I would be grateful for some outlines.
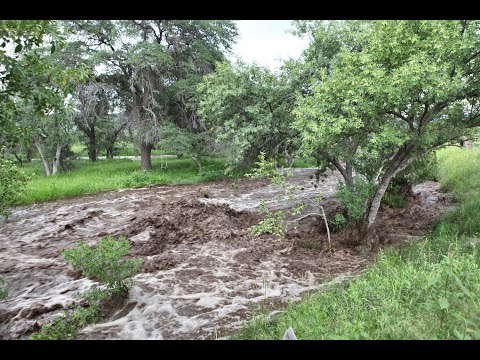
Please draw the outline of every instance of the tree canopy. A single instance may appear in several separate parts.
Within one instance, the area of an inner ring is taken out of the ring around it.
[[[296,117],[295,128],[300,131],[304,147],[309,152],[325,159],[335,165],[343,175],[348,186],[355,189],[354,176],[371,185],[360,220],[368,226],[372,225],[376,217],[381,199],[392,178],[416,159],[449,142],[456,140],[471,128],[480,125],[480,111],[478,100],[480,89],[479,77],[480,21],[373,21],[354,28],[362,34],[357,37],[359,46],[353,46],[343,42],[333,59],[330,68],[326,66],[311,82],[312,95],[300,97],[295,110]],[[325,31],[322,24],[313,31]],[[316,58],[329,55],[319,54]]]

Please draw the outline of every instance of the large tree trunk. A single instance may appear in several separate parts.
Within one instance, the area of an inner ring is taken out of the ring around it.
[[[89,156],[89,160],[94,161],[98,160],[97,159],[96,139],[96,137],[95,132],[92,131],[89,135],[88,152]]]
[[[51,174],[48,160],[47,156],[45,152],[44,144],[39,141],[35,141],[34,143],[38,150],[41,158],[43,162],[46,175],[46,176],[50,176]]]
[[[141,155],[141,170],[149,171],[152,170],[151,157],[151,151],[154,145],[150,144],[144,144],[143,141],[140,145]]]
[[[52,169],[52,175],[56,174],[58,171],[59,164],[60,162],[60,158],[62,147],[62,145],[57,145],[56,149],[56,153],[55,156],[53,160]]]

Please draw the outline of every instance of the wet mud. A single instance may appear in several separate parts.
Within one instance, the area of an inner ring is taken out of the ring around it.
[[[326,238],[324,220],[316,216],[309,216],[300,221],[297,229],[291,229],[283,241],[272,235],[253,236],[248,228],[263,217],[257,212],[262,198],[271,209],[287,209],[306,198],[312,198],[321,192],[327,217],[333,216],[340,206],[333,196],[341,175],[331,172],[314,188],[312,181],[315,169],[296,170],[289,183],[304,189],[295,201],[276,198],[282,190],[265,180],[241,179],[234,185],[230,180],[191,186],[163,186],[115,191],[17,208],[10,219],[0,221],[0,273],[8,281],[9,297],[0,303],[0,339],[26,338],[78,301],[75,295],[90,288],[95,282],[80,277],[69,268],[58,251],[73,248],[78,240],[94,245],[107,235],[125,235],[131,241],[131,255],[144,258],[142,272],[134,277],[134,284],[127,299],[116,306],[102,323],[82,329],[79,339],[213,339],[232,332],[248,319],[259,305],[269,305],[277,309],[300,298],[304,292],[321,288],[330,281],[340,281],[356,274],[372,261],[373,255],[361,248],[351,246],[348,230],[331,233],[335,252],[330,255],[326,252]],[[382,206],[374,233],[381,246],[399,245],[416,239],[428,231],[435,220],[449,205],[449,196],[440,192],[438,183],[428,182],[414,188],[415,195],[404,209],[392,209]]]

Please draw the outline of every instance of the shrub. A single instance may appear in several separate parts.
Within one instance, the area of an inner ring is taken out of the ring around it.
[[[63,340],[74,339],[77,335],[78,331],[82,328],[95,323],[98,322],[99,316],[99,311],[97,306],[89,306],[84,308],[80,307],[74,310],[67,312],[62,316],[56,319],[51,324],[42,326],[41,331],[32,335],[32,340]]]
[[[81,328],[97,323],[100,318],[100,304],[116,295],[125,295],[128,291],[132,284],[132,276],[139,272],[141,265],[141,259],[122,259],[129,251],[128,239],[123,236],[116,240],[110,236],[100,241],[95,248],[89,246],[85,243],[79,243],[75,249],[62,251],[67,263],[72,265],[74,269],[82,271],[84,275],[95,278],[100,282],[107,285],[107,289],[101,289],[95,285],[90,289],[78,296],[89,304],[85,307],[80,307],[66,311],[64,315],[56,319],[50,324],[42,326],[41,331],[32,335],[32,340],[61,340],[74,339]]]
[[[285,213],[282,211],[273,212],[269,210],[264,201],[265,200],[261,200],[259,209],[260,213],[265,214],[265,218],[257,224],[252,226],[250,229],[253,235],[257,235],[266,234],[273,234],[278,236],[282,239],[284,239],[287,231],[287,227],[284,223]]]
[[[348,187],[343,183],[339,183],[337,189],[336,197],[344,209],[346,209],[349,221],[360,221],[366,210],[367,200],[370,197],[374,190],[373,186],[358,176],[354,177],[354,178],[354,185],[353,189]]]
[[[117,240],[110,236],[99,242],[95,248],[89,246],[85,243],[79,243],[75,249],[69,250],[64,250],[63,254],[67,262],[76,270],[80,270],[88,277],[94,278],[100,282],[106,284],[108,289],[116,293],[127,293],[132,284],[131,277],[140,271],[142,259],[122,259],[129,251],[129,241],[123,235]]]
[[[6,299],[8,295],[8,292],[6,288],[6,283],[5,279],[1,276],[0,277],[0,300]]]
[[[8,217],[11,213],[8,211],[8,207],[12,206],[18,199],[21,195],[22,191],[29,179],[12,161],[0,157],[0,216]]]

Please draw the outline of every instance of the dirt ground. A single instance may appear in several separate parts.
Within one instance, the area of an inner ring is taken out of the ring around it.
[[[260,200],[264,198],[271,209],[293,208],[295,202],[275,198],[282,191],[265,180],[242,179],[235,185],[229,180],[193,186],[163,186],[115,191],[18,208],[9,220],[0,222],[0,273],[8,281],[9,297],[0,303],[0,339],[25,338],[76,302],[76,294],[89,288],[95,282],[77,276],[69,269],[58,250],[73,248],[78,240],[93,245],[106,236],[125,234],[131,241],[133,255],[143,257],[143,271],[134,277],[134,285],[127,300],[104,322],[81,330],[80,339],[196,339],[217,338],[236,330],[261,304],[280,309],[290,301],[299,300],[303,292],[321,288],[327,283],[341,281],[361,271],[373,258],[365,249],[350,247],[347,230],[333,233],[332,240],[335,251],[333,255],[326,254],[326,236],[323,220],[315,216],[307,217],[282,240],[272,235],[253,236],[248,228],[262,218],[258,211]],[[414,187],[415,197],[402,209],[381,208],[375,231],[381,245],[396,245],[413,240],[426,233],[434,221],[450,205],[447,195],[439,192],[439,185],[433,181]],[[340,207],[333,196],[340,174],[332,172],[314,188],[312,179],[315,169],[300,169],[288,182],[302,188],[300,199],[322,194],[327,216],[333,216]]]

